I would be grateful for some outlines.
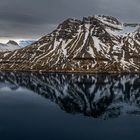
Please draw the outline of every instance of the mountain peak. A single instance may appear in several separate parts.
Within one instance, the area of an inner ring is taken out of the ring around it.
[[[7,44],[18,45],[18,43],[13,40],[9,40],[7,43]]]
[[[122,23],[116,18],[112,16],[100,15],[96,15],[95,18],[99,19],[99,20],[108,22],[112,24],[121,25]]]

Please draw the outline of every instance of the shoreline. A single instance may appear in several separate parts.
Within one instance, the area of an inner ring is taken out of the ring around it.
[[[47,74],[52,74],[50,73],[54,74],[52,73],[56,74],[54,73],[63,74],[72,74],[87,75],[99,75],[97,74],[101,75],[105,75],[103,74],[107,75],[111,75],[109,74],[114,75],[125,75],[132,74],[136,74],[140,75],[140,72],[119,72],[115,71],[114,73],[114,71],[110,72],[96,72],[82,71],[54,71],[40,70],[9,70],[5,69],[7,70],[0,70],[0,72],[12,72],[23,73],[21,72],[30,73]]]

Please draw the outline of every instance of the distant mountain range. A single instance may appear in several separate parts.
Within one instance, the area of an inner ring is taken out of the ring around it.
[[[20,40],[19,42],[19,46],[24,47],[30,45],[36,41],[34,40]]]
[[[13,40],[9,40],[6,44],[2,43],[0,43],[0,52],[5,52],[9,51],[10,52],[21,48],[24,47],[31,45],[34,41],[35,43],[35,40],[22,40],[18,41],[18,44],[17,42]]]
[[[29,47],[19,49],[9,53],[0,53],[0,69],[5,70],[14,70],[37,71],[60,72],[77,72],[100,73],[110,73],[133,72],[140,72],[140,31],[139,24],[135,24],[123,23],[117,19],[113,17],[109,16],[102,16],[98,15],[100,16],[85,17],[81,20],[75,19],[67,19],[57,27],[57,29],[28,46]]]
[[[0,43],[0,52],[14,51],[15,50],[20,49],[20,47],[17,42],[10,40],[9,40],[6,44]]]

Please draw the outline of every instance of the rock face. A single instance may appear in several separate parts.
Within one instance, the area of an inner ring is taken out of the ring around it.
[[[83,115],[95,118],[107,119],[116,118],[120,116],[127,115],[140,115],[140,75],[135,74],[121,75],[116,74],[110,75],[101,74],[95,75],[82,75],[72,74],[49,74],[27,73],[18,72],[13,73],[9,72],[0,72],[0,89],[6,87],[12,89],[10,90],[15,90],[21,87],[25,88],[34,92],[50,100],[55,103],[63,110],[68,113],[75,114],[83,114]]]
[[[52,72],[78,72],[99,73],[106,72],[110,73],[133,72],[140,72],[140,33],[139,24],[135,24],[135,26],[132,26],[133,24],[122,23],[113,17],[107,16],[95,16],[91,17],[86,17],[82,20],[72,19],[68,19],[58,26],[56,30],[49,34],[43,37],[28,47],[5,54],[1,54],[0,61],[0,69],[12,70],[16,70],[39,71],[37,70]]]
[[[9,40],[6,44],[0,43],[0,52],[6,52],[13,51],[19,49],[20,49],[20,47],[17,42],[13,41],[14,40]]]

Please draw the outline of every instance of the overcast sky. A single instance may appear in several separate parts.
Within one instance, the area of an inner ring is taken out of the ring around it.
[[[0,37],[17,38],[34,38],[39,37],[46,34],[55,28],[57,24],[61,23],[63,20],[70,17],[81,18],[84,16],[89,16],[97,14],[101,14],[114,16],[122,20],[126,21],[135,22],[139,22],[140,20],[140,0],[0,0]]]

